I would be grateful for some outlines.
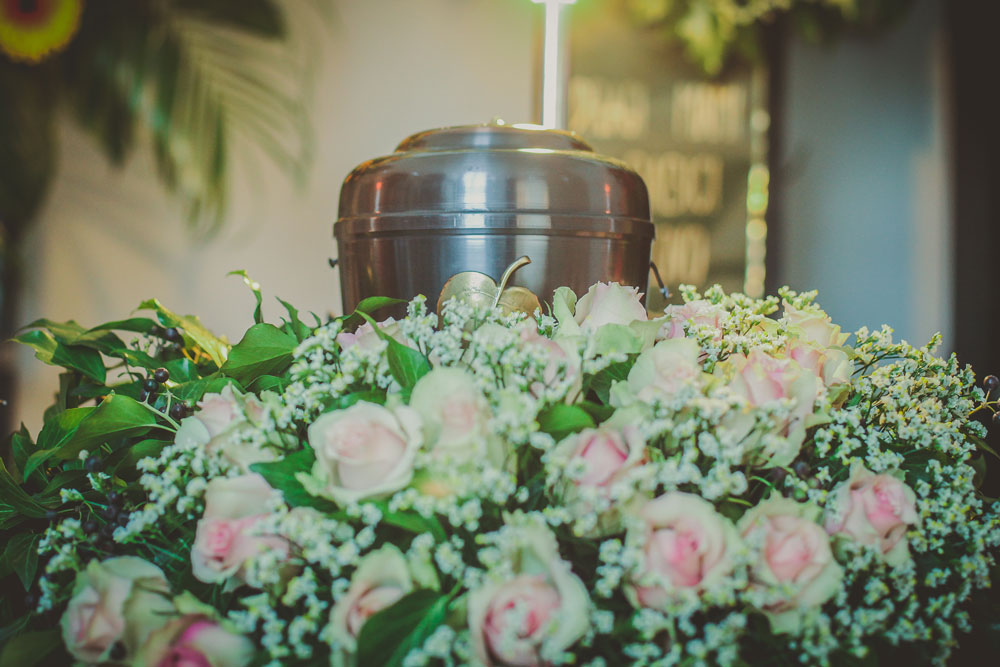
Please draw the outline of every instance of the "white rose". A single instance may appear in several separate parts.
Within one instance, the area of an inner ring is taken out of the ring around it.
[[[662,609],[676,592],[685,589],[698,591],[730,573],[734,564],[733,555],[740,542],[735,526],[716,512],[712,504],[697,495],[673,491],[648,502],[638,510],[639,523],[630,526],[626,539],[629,544],[642,545],[642,561],[632,573],[625,592],[634,606]]]
[[[636,287],[622,286],[615,282],[611,283],[597,282],[576,304],[574,319],[583,331],[592,331],[606,324],[628,325],[635,320],[647,321],[647,313],[640,300],[642,296]]]
[[[308,441],[317,458],[310,476],[299,472],[297,476],[309,492],[325,496],[343,504],[355,502],[363,499],[388,495],[406,486],[412,480],[414,459],[422,440],[420,416],[411,408],[403,406],[392,409],[362,401],[348,408],[323,414],[308,429]]]
[[[686,336],[686,328],[690,325],[707,325],[719,330],[714,340],[720,340],[722,335],[721,327],[728,314],[725,309],[706,300],[696,300],[680,304],[667,305],[664,312],[667,318],[658,333],[657,338],[682,338]]]
[[[410,400],[410,407],[417,411],[423,424],[425,447],[435,459],[460,464],[487,461],[496,468],[504,467],[506,452],[502,441],[490,432],[489,423],[491,412],[487,401],[471,374],[459,368],[438,368],[424,375],[414,386]]]
[[[352,333],[342,332],[336,336],[336,342],[344,349],[357,345],[364,350],[372,350],[381,344],[382,339],[369,322],[365,322]],[[409,341],[403,334],[399,323],[392,316],[382,321],[377,323],[379,330],[404,345],[410,346]]]
[[[498,577],[495,573],[488,573],[486,583],[468,594],[468,625],[476,663],[490,667],[526,667],[551,663],[585,634],[589,626],[590,601],[584,583],[571,571],[569,563],[561,559],[555,538],[545,526],[527,525],[507,528],[508,547],[504,551],[506,574]]]

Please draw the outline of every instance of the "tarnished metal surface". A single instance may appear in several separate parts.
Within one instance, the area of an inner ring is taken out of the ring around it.
[[[640,177],[623,163],[596,155],[582,139],[570,133],[527,126],[492,124],[434,130],[416,134],[401,143],[394,154],[360,164],[346,179],[341,190],[339,219],[333,228],[338,245],[343,305],[347,313],[366,296],[381,295],[407,299],[422,293],[432,302],[452,275],[471,270],[498,277],[517,257],[528,255],[532,263],[518,270],[511,283],[529,289],[547,302],[555,288],[565,284],[580,293],[599,279],[646,288],[653,227],[649,220],[648,194]]]

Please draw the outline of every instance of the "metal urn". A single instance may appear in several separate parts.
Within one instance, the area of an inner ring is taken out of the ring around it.
[[[546,303],[558,286],[568,286],[580,295],[598,280],[646,288],[654,227],[650,220],[647,189],[639,175],[620,161],[597,155],[589,145],[571,132],[496,123],[429,130],[404,139],[393,154],[361,163],[344,181],[340,195],[339,218],[335,225],[344,312],[350,312],[366,296],[386,296],[407,299],[423,293],[433,305],[446,282],[457,273],[475,271],[497,279],[518,257],[527,256],[532,261],[512,275],[509,285],[527,288]]]

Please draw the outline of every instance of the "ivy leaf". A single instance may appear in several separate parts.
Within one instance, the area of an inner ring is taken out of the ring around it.
[[[63,459],[75,458],[82,449],[92,449],[114,438],[142,435],[157,424],[155,415],[136,400],[126,396],[112,393],[96,408],[79,408],[67,410],[61,415],[57,430],[46,432],[47,423],[39,435],[39,446],[45,445],[55,441],[52,445],[35,452],[28,460],[24,470],[25,477],[53,456]],[[76,427],[66,427],[79,418]]]
[[[106,370],[100,352],[87,347],[69,346],[59,343],[52,334],[44,330],[36,329],[15,336],[12,340],[19,343],[24,344],[34,349],[37,358],[44,363],[55,366],[59,366],[78,371],[87,377],[99,383],[104,383],[106,379]]]
[[[21,582],[25,592],[29,590],[34,582],[38,563],[38,544],[41,538],[40,534],[36,532],[27,532],[15,535],[8,540],[2,558],[3,562],[0,569],[13,571]]]
[[[540,430],[550,434],[558,441],[571,434],[587,428],[593,428],[596,424],[588,412],[578,405],[568,405],[559,403],[552,406],[538,415],[537,419]]]
[[[137,309],[155,311],[162,325],[179,329],[186,345],[196,345],[204,351],[220,369],[226,360],[230,346],[202,325],[198,317],[192,316],[179,316],[165,307],[156,299],[151,299],[142,302]]]
[[[281,299],[276,297],[279,302],[284,306],[288,314],[289,318],[283,329],[296,337],[299,342],[312,335],[313,329],[301,321],[299,317],[298,310],[289,303]],[[316,321],[316,326],[321,325],[319,320],[313,313],[313,317]]]
[[[243,391],[243,386],[233,378],[221,376],[217,374],[213,374],[208,376],[173,387],[171,391],[175,398],[182,401],[198,401],[205,393],[218,393],[222,391],[226,385],[233,385],[236,390]]]
[[[29,518],[43,518],[46,512],[46,508],[17,484],[6,468],[1,456],[0,458],[0,499],[3,505],[10,507],[12,511]]]
[[[385,307],[408,303],[404,300],[387,297],[374,296],[363,299],[356,307],[354,312],[350,315],[343,318],[343,327],[345,330],[356,326],[366,319],[364,316],[369,315]]]
[[[299,342],[295,337],[270,324],[260,323],[251,327],[240,342],[230,350],[229,357],[221,369],[222,373],[238,380],[241,384],[246,385],[259,376],[264,375],[279,375],[291,364],[293,351]]]
[[[408,400],[409,394],[417,381],[431,370],[431,365],[428,359],[421,352],[400,343],[383,331],[371,317],[365,313],[359,313],[371,325],[379,337],[387,343],[387,359],[390,372],[403,389],[402,393],[404,400]]]
[[[588,384],[588,388],[596,393],[598,398],[603,404],[607,405],[609,401],[610,388],[614,382],[627,380],[629,372],[634,364],[634,358],[627,361],[613,363],[603,369],[591,377]]]
[[[358,639],[358,665],[383,665],[387,667],[399,667],[411,649],[421,646],[425,640],[445,619],[449,600],[448,596],[429,589],[420,589],[405,596],[394,604],[370,617],[361,628]]]

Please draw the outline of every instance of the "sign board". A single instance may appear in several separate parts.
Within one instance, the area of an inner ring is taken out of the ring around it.
[[[766,79],[762,66],[730,65],[719,76],[710,77],[684,57],[676,44],[669,44],[661,29],[643,28],[630,19],[623,2],[582,2],[572,7],[569,24],[568,128],[578,133],[600,153],[624,160],[644,178],[649,191],[652,217],[657,229],[651,257],[668,287],[675,292],[677,284],[693,284],[701,288],[718,282],[728,291],[743,291],[755,295],[763,294],[768,169],[765,164],[768,114],[764,107]],[[656,290],[649,290],[647,305],[654,310],[666,305]]]

